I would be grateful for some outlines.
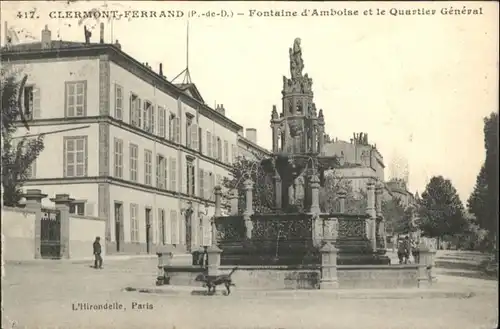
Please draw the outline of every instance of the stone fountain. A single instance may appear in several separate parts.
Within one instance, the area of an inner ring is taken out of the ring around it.
[[[298,37],[289,51],[291,78],[283,77],[282,104],[282,111],[279,115],[275,105],[271,111],[272,144],[272,156],[262,161],[260,165],[268,175],[273,176],[274,188],[274,210],[269,213],[261,213],[252,207],[252,195],[253,181],[244,181],[246,193],[246,208],[242,215],[233,210],[231,216],[215,218],[214,237],[218,246],[224,251],[221,259],[222,265],[311,265],[320,263],[320,248],[328,241],[339,250],[338,257],[339,264],[389,264],[389,258],[385,256],[383,222],[380,211],[381,203],[381,195],[375,193],[375,187],[372,182],[367,185],[368,201],[367,213],[353,214],[344,214],[345,202],[345,194],[339,193],[339,213],[320,213],[319,189],[324,182],[325,171],[337,167],[339,163],[337,157],[323,155],[325,119],[322,110],[317,111],[313,98],[312,80],[307,74],[303,75],[304,62],[302,58],[301,41]],[[233,198],[239,197],[232,191]]]

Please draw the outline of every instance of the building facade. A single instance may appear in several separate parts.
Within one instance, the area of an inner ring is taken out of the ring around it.
[[[188,251],[210,243],[210,225],[207,218],[215,211],[213,189],[227,175],[238,154],[241,126],[226,117],[223,108],[213,109],[206,105],[194,85],[175,85],[167,81],[160,70],[156,72],[126,54],[119,45],[66,42],[51,40],[51,32],[44,28],[41,42],[15,45],[3,50],[2,65],[7,63],[28,77],[22,93],[25,115],[29,118],[30,134],[45,134],[45,148],[32,167],[30,179],[25,182],[25,188],[40,188],[45,194],[67,193],[75,198],[71,208],[74,213],[106,218],[106,243],[108,253],[153,253],[158,245],[171,244],[180,250]],[[19,124],[18,135],[26,134],[25,128]]]

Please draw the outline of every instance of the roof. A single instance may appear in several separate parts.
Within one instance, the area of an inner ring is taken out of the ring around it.
[[[141,63],[123,51],[118,45],[102,43],[85,43],[68,41],[55,40],[51,41],[51,47],[42,48],[42,42],[24,43],[1,48],[1,61],[23,61],[41,59],[49,59],[61,57],[71,57],[94,56],[108,55],[109,59],[116,64],[127,67],[133,67],[134,74],[150,84],[154,84],[159,89],[173,97],[182,97],[184,101],[199,110],[202,114],[207,116],[217,122],[222,123],[236,131],[240,131],[243,127],[237,123],[209,106],[205,104],[198,90],[194,84],[187,84],[175,85],[159,74]]]
[[[31,42],[29,43],[23,43],[12,45],[8,47],[4,46],[2,48],[2,52],[5,51],[13,52],[22,51],[26,51],[43,50],[41,42]],[[77,42],[57,40],[51,40],[51,48],[77,48],[85,46],[86,44],[81,42]]]
[[[182,90],[188,95],[191,97],[192,97],[203,103],[205,103],[199,91],[194,83],[181,83],[179,84],[175,84],[178,88]]]

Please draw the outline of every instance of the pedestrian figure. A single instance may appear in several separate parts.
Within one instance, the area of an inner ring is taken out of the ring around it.
[[[100,237],[96,237],[96,238],[93,244],[93,252],[95,259],[94,264],[94,268],[98,269],[96,268],[102,269],[102,263],[103,261],[101,255],[101,250]]]
[[[407,237],[406,236],[404,240],[399,242],[398,245],[398,254],[399,264],[407,264],[408,262],[409,255],[410,251],[410,247],[409,238]]]
[[[411,250],[413,258],[414,263],[417,264],[419,263],[419,255],[417,243],[415,240],[412,240],[411,246]]]

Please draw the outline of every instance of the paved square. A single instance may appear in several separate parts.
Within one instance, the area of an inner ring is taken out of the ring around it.
[[[494,328],[497,322],[498,305],[497,298],[497,281],[452,275],[448,269],[440,268],[437,273],[440,285],[450,287],[466,287],[476,292],[476,296],[466,299],[357,299],[333,300],[324,296],[290,297],[243,297],[236,292],[230,296],[168,296],[121,291],[128,286],[143,286],[152,284],[156,275],[156,259],[138,259],[134,260],[106,262],[103,270],[91,269],[88,264],[74,264],[56,261],[49,261],[33,264],[6,264],[6,275],[2,284],[4,301],[3,317],[5,322],[2,328],[7,328],[15,322],[14,328],[185,328],[358,328],[433,328]],[[73,310],[104,303],[123,304],[123,310]],[[471,262],[475,259],[474,255],[461,258],[453,254],[440,256],[437,263],[454,258],[454,264]]]

